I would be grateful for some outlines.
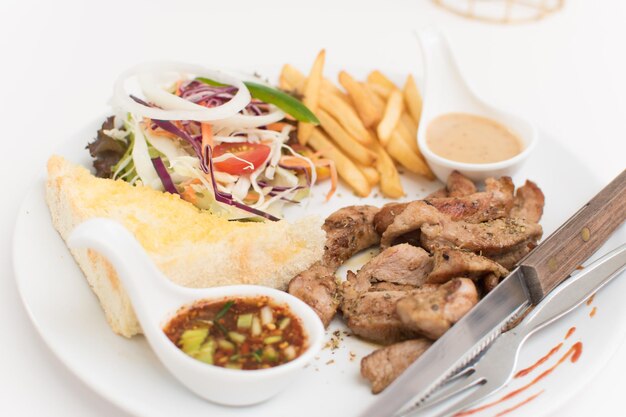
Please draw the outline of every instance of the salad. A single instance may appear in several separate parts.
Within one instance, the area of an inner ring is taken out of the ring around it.
[[[202,209],[233,219],[260,219],[279,220],[284,204],[298,204],[310,194],[311,187],[322,179],[331,178],[331,187],[326,199],[331,197],[336,188],[337,176],[333,162],[297,142],[296,133],[298,121],[317,125],[319,121],[311,111],[294,96],[269,85],[258,77],[242,78],[197,66],[177,64],[145,64],[124,72],[116,82],[112,104],[114,114],[104,122],[95,139],[88,146],[98,176],[150,187],[174,194]]]

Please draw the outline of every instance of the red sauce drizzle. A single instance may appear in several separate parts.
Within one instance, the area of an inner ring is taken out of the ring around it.
[[[553,355],[560,350],[563,344],[562,342],[552,348],[546,355],[541,358],[531,366],[521,370],[515,374],[514,378],[519,378],[527,375],[535,369],[544,363]]]
[[[589,314],[589,317],[592,318],[596,315],[597,311],[597,307],[593,307],[593,308]]]
[[[530,402],[536,398],[544,392],[544,390],[541,391],[529,397],[523,401],[510,408],[504,410],[497,414],[496,415],[495,417],[500,417],[505,415],[513,411]]]
[[[568,331],[565,336],[565,339],[567,339],[576,331],[576,327],[571,327]]]
[[[594,300],[595,296],[595,292],[594,294],[592,294],[586,302],[586,303],[588,306],[592,304]]]
[[[574,344],[570,348],[559,360],[556,364],[542,373],[530,382],[527,384],[505,395],[497,400],[474,409],[455,414],[455,417],[459,417],[468,416],[487,409],[499,404],[507,400],[516,396],[530,388],[535,384],[552,373],[555,369],[569,358],[572,363],[575,363],[580,357],[582,353],[582,342],[579,341]]]

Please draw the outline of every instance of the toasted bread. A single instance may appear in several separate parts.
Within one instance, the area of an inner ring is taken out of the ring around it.
[[[290,223],[286,221],[258,223],[234,222],[198,209],[178,196],[139,186],[133,186],[125,181],[96,178],[84,167],[71,163],[59,156],[52,156],[48,163],[48,179],[46,189],[46,197],[54,226],[64,240],[77,224],[94,217],[105,217],[119,221],[133,233],[162,272],[175,283],[189,287],[206,287],[237,284],[255,284],[285,289],[290,279],[320,259],[323,253],[325,235],[321,228],[321,219],[309,217]],[[93,250],[71,250],[71,252],[98,298],[113,332],[129,337],[142,332],[127,296],[109,262]]]

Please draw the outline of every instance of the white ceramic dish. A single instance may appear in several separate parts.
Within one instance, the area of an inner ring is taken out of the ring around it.
[[[128,294],[144,334],[157,357],[176,379],[200,397],[219,404],[238,406],[255,404],[266,400],[284,390],[321,349],[324,337],[324,326],[315,312],[301,300],[285,292],[266,287],[250,285],[239,285],[199,289],[182,287],[174,284],[163,275],[132,234],[119,223],[106,218],[94,218],[79,224],[68,237],[68,244],[71,249],[84,248],[95,249],[111,262]],[[186,355],[168,339],[163,329],[180,309],[202,300],[216,301],[242,297],[252,298],[266,296],[275,303],[286,305],[301,323],[305,334],[306,350],[294,360],[280,366],[252,371],[237,370],[208,365]]]
[[[15,229],[13,253],[16,280],[22,299],[36,328],[55,355],[87,385],[104,397],[133,415],[155,417],[178,415],[261,416],[350,416],[358,414],[377,398],[369,392],[369,386],[359,375],[360,359],[377,347],[345,334],[346,328],[338,316],[325,334],[330,346],[323,349],[300,378],[272,400],[251,407],[235,408],[220,406],[204,401],[181,386],[158,361],[142,337],[126,339],[111,333],[96,299],[61,239],[52,227],[44,197],[44,172],[22,205]],[[626,305],[621,296],[626,290],[626,281],[621,276],[600,292],[590,306],[585,305],[532,338],[521,351],[520,366],[527,368],[560,342],[564,342],[564,348],[527,377],[514,380],[510,389],[526,384],[547,367],[554,365],[571,344],[580,341],[584,343],[583,353],[577,364],[567,362],[523,394],[475,415],[488,417],[512,407],[528,397],[540,393],[539,397],[508,415],[546,416],[580,390],[607,362],[624,337],[626,326]],[[583,162],[575,159],[555,141],[543,137],[542,152],[534,153],[514,180],[519,186],[527,177],[536,181],[547,195],[547,201],[542,223],[547,236],[601,188],[602,184],[593,180],[593,174]],[[308,212],[325,216],[342,206],[353,204],[383,204],[384,200],[375,194],[366,199],[359,199],[343,187],[329,204],[322,203],[326,185],[321,184],[315,193],[314,200],[307,207],[297,207],[286,214],[292,217]],[[102,122],[98,118],[73,135],[58,151],[73,161],[89,164],[84,146]],[[406,199],[419,198],[439,186],[405,174],[403,180],[407,193]],[[600,252],[605,252],[626,240],[626,232],[622,227]],[[354,270],[364,259],[358,256],[346,265]],[[564,335],[574,325],[577,330],[565,341]],[[589,314],[595,306],[597,311],[593,319]],[[564,186],[563,178],[575,187]]]
[[[457,64],[446,38],[436,31],[429,30],[418,33],[425,63],[424,85],[423,89],[424,103],[418,134],[418,146],[436,176],[444,183],[454,169],[477,182],[489,177],[512,176],[517,172],[532,153],[537,143],[537,133],[535,127],[526,120],[488,104],[474,91],[464,78]],[[426,138],[426,132],[431,122],[437,117],[449,113],[467,113],[485,117],[496,121],[507,127],[521,139],[524,148],[518,155],[503,161],[484,164],[464,163],[447,159],[436,154],[429,148]]]

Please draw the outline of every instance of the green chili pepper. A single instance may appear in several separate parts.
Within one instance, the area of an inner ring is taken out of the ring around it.
[[[272,104],[299,121],[319,125],[319,121],[312,111],[307,108],[303,103],[290,95],[277,89],[253,82],[246,81],[244,83],[250,92],[251,96],[266,103]],[[197,77],[196,80],[212,86],[226,86],[226,85],[204,77]]]
[[[215,324],[218,328],[225,336],[228,335],[228,330],[220,323],[216,321],[215,320]]]
[[[258,349],[252,353],[253,358],[259,363],[262,362],[262,355],[263,351],[262,349]]]
[[[226,302],[224,306],[222,308],[216,315],[214,319],[215,320],[217,320],[223,317],[234,304],[234,301],[230,300],[231,301]]]

